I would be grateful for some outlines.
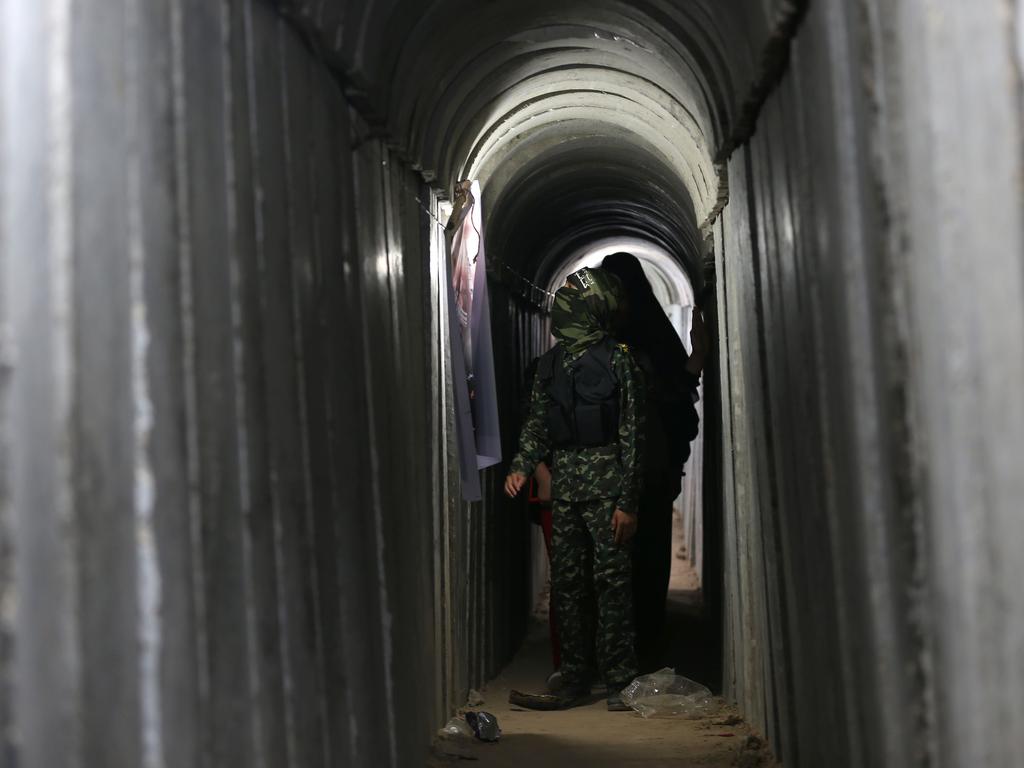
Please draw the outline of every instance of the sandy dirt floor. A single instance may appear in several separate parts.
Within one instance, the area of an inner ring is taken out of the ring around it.
[[[680,717],[644,719],[634,712],[607,712],[603,689],[595,689],[592,703],[562,712],[533,712],[508,704],[509,691],[542,692],[551,667],[545,604],[537,608],[533,628],[517,657],[478,694],[484,699],[464,708],[495,714],[503,733],[499,743],[483,743],[471,737],[438,736],[428,768],[441,768],[454,765],[478,765],[484,768],[652,768],[659,766],[714,768],[765,768],[778,765],[760,737],[728,706],[713,716],[694,721]],[[648,670],[670,665],[683,674],[706,683],[718,676],[709,643],[699,618],[701,602],[698,576],[689,568],[679,519],[675,521],[673,548],[675,554],[668,605],[668,621],[662,649],[645,662]]]
[[[620,768],[666,766],[697,766],[710,768],[776,766],[757,735],[728,708],[711,717],[695,721],[681,718],[643,719],[636,712],[607,712],[603,693],[596,690],[593,703],[562,712],[531,712],[508,704],[509,690],[541,691],[549,665],[546,626],[537,621],[522,651],[510,665],[480,693],[484,701],[471,709],[494,713],[504,734],[498,743],[485,743],[464,737],[441,737],[435,744],[431,768],[471,762],[476,765],[498,768],[574,768]]]

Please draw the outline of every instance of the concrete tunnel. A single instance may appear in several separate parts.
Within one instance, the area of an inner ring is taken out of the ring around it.
[[[119,0],[3,0],[0,12],[0,736],[4,765],[47,768],[422,766],[437,727],[517,652],[530,620],[536,557],[526,517],[499,493],[505,465],[484,472],[482,502],[460,501],[447,342],[442,207],[461,178],[482,184],[505,462],[514,450],[523,367],[547,345],[543,304],[533,292],[594,244],[618,238],[648,244],[713,298],[706,308],[715,348],[703,382],[704,629],[716,644],[713,681],[787,766],[1018,766],[1017,724],[1024,718],[1024,397],[1024,6],[1017,0],[687,0]]]

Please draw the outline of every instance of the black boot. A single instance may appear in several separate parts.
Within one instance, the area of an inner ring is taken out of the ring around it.
[[[625,686],[612,685],[607,688],[607,710],[611,712],[624,711],[632,711],[632,708],[625,703],[621,696],[621,692]]]
[[[551,711],[568,709],[584,703],[590,698],[590,687],[586,685],[563,685],[556,694],[536,694],[524,693],[514,690],[510,692],[509,702],[514,705],[533,710]]]

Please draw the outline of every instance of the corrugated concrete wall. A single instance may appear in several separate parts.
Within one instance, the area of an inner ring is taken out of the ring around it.
[[[2,363],[2,668],[0,720],[4,764],[30,766],[224,766],[415,765],[447,712],[509,656],[522,630],[529,590],[526,523],[505,513],[493,490],[474,508],[454,503],[449,379],[445,381],[443,279],[433,196],[353,112],[331,75],[268,3],[174,1],[81,4],[49,0],[32,5],[3,3],[0,198]]]
[[[389,84],[397,51],[379,42],[412,21],[403,2],[272,4],[304,19],[284,23],[267,0],[7,1],[0,4],[0,738],[5,763],[28,766],[413,765],[452,705],[499,667],[520,639],[530,602],[529,529],[488,472],[482,504],[457,502],[439,239],[434,198],[383,137],[381,126],[419,101]],[[730,44],[701,58],[721,77],[719,159],[726,156],[731,199],[713,229],[720,366],[705,377],[706,404],[723,403],[719,424],[707,413],[705,570],[723,572],[726,687],[790,765],[1015,765],[1015,726],[1024,716],[1021,457],[1024,452],[1024,313],[1020,2],[814,2],[786,63],[788,44],[805,2],[722,3]],[[494,326],[506,449],[515,439],[522,367],[546,342],[536,315],[495,287]],[[354,110],[320,56],[327,52],[358,103]],[[298,29],[333,30],[310,48]],[[451,142],[435,141],[429,155],[458,153]],[[372,104],[402,108],[374,120]],[[570,3],[576,21],[593,6]]]
[[[1024,346],[1024,291],[1020,17],[999,4],[814,2],[794,44],[789,71],[763,107],[754,137],[728,161],[730,201],[715,229],[723,438],[727,688],[791,766],[925,766],[1014,765],[1020,760],[1013,727],[1024,707],[1022,568],[1017,550],[1024,536],[1020,458],[1024,453]]]

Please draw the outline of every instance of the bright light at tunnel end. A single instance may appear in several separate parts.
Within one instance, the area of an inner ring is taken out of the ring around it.
[[[622,251],[630,253],[639,259],[659,301],[663,306],[676,305],[688,307],[694,304],[694,294],[692,286],[685,272],[672,255],[662,248],[650,242],[637,238],[625,238],[620,237],[601,240],[584,247],[568,258],[560,269],[555,272],[547,289],[553,293],[564,284],[567,277],[578,269],[599,266],[605,256]]]

